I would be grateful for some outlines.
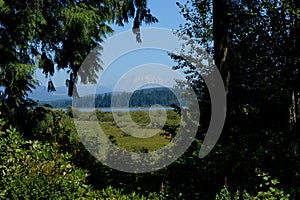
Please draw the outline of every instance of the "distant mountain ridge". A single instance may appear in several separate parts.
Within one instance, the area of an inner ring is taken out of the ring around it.
[[[174,90],[169,88],[163,87],[158,87],[150,88],[146,88],[137,90],[133,92],[111,92],[99,94],[96,94],[94,101],[90,98],[94,98],[93,95],[82,96],[80,101],[77,100],[76,107],[86,108],[97,107],[111,107],[111,101],[113,96],[115,100],[113,106],[116,107],[127,107],[129,102],[129,107],[149,107],[153,105],[158,104],[163,106],[180,105],[186,106],[186,102],[184,98],[177,99],[178,94],[183,91],[178,90]],[[65,108],[72,105],[72,99],[59,99],[55,100],[41,101],[41,103],[47,104],[54,108]],[[95,102],[95,105],[89,105],[93,102]]]
[[[29,98],[33,99],[34,100],[42,102],[49,101],[65,100],[67,99],[71,100],[71,97],[67,95],[68,93],[68,89],[66,86],[56,87],[56,91],[52,92],[48,92],[46,86],[36,86],[36,90],[35,88],[30,94],[29,92]],[[101,86],[96,88],[96,94],[101,94],[108,93],[112,92],[112,89],[108,87],[105,87]],[[83,87],[81,86],[80,86],[78,87]]]

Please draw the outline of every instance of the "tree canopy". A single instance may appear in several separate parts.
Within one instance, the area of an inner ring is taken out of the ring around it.
[[[295,133],[299,132],[300,56],[300,17],[299,13],[300,7],[299,1],[265,0],[248,1],[210,0],[196,1],[192,0],[180,6],[181,12],[187,21],[178,32],[191,38],[210,54],[221,73],[227,93],[228,109],[226,123],[220,141],[221,148],[215,148],[216,152],[222,153],[224,160],[220,174],[230,174],[232,187],[251,187],[251,181],[254,181],[252,174],[258,169],[263,169],[279,176],[284,182],[286,188],[297,196],[300,192],[295,188],[299,180],[297,175],[300,169],[298,164],[299,146],[299,136]],[[207,117],[203,117],[202,127],[206,124],[205,118],[209,119],[209,96],[200,73],[202,69],[188,62],[181,57],[173,55],[174,59],[178,61],[177,69],[183,68],[194,86],[201,93],[206,93],[199,103]],[[201,139],[205,133],[205,126],[202,130]]]
[[[101,42],[107,35],[113,32],[111,24],[123,25],[133,18],[133,31],[136,35],[137,40],[140,41],[139,28],[143,23],[154,23],[158,21],[150,12],[147,6],[147,0],[132,0],[76,1],[67,0],[55,1],[44,0],[26,1],[12,1],[0,0],[0,69],[1,105],[7,112],[3,111],[3,114],[11,112],[12,109],[21,107],[26,108],[28,105],[24,102],[29,102],[27,98],[27,93],[33,89],[36,82],[33,75],[36,68],[40,68],[49,79],[48,86],[48,91],[56,90],[54,84],[51,80],[56,71],[63,69],[67,71],[69,77],[66,80],[66,85],[69,89],[68,95],[77,95],[77,90],[73,91],[74,85],[77,76],[80,77],[80,81],[84,83],[95,83],[96,79],[96,72],[101,70],[101,63],[99,59],[79,74],[78,73],[81,64],[92,49],[99,45],[98,52],[101,50]]]

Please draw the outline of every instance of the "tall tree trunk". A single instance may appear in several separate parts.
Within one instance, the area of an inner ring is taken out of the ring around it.
[[[290,120],[295,123],[298,123],[297,120],[299,117],[299,95],[300,89],[299,91],[300,77],[299,67],[300,47],[300,21],[298,16],[293,16],[291,19],[291,24],[294,24],[291,28],[290,35],[290,54],[291,58],[289,60],[289,66],[291,71],[290,74],[291,77],[288,77],[291,79],[290,84],[290,110],[289,108],[290,116]],[[300,1],[298,0],[294,0],[292,4],[291,3],[292,8],[296,10],[300,8]]]
[[[289,110],[290,114],[290,120],[295,123],[297,122],[297,99],[294,88],[292,90],[291,99],[290,112]]]
[[[228,55],[229,35],[228,29],[229,27],[229,17],[227,14],[229,10],[229,6],[227,0],[213,0],[213,26],[214,48],[214,57],[215,63],[218,68],[219,69],[223,79],[225,87],[226,93],[227,94],[228,93],[230,77],[230,72],[227,64],[226,63]]]
[[[300,59],[299,61],[300,55],[300,21],[299,17],[297,17],[295,22],[295,26],[296,46],[295,51],[296,49],[296,60],[297,58],[296,64],[296,68],[298,68],[296,72],[295,95],[295,108],[296,120],[299,119],[300,98],[299,99],[300,89]],[[300,7],[300,1],[298,0],[296,0],[296,7],[299,11]],[[298,120],[297,124],[299,125],[299,122],[300,120]]]

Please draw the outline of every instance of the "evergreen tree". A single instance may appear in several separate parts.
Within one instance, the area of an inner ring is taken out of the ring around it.
[[[50,78],[48,85],[48,91],[54,91],[55,87],[51,79],[57,70],[63,69],[67,70],[69,77],[66,81],[69,95],[77,95],[77,90],[73,90],[77,75],[82,83],[96,83],[96,72],[102,69],[99,59],[90,64],[88,68],[80,74],[77,74],[81,64],[86,57],[97,45],[101,45],[101,41],[109,34],[113,32],[112,28],[108,25],[114,23],[121,26],[129,22],[129,18],[133,18],[133,29],[138,41],[140,41],[139,28],[142,23],[154,23],[159,20],[152,16],[147,6],[147,0],[129,0],[79,1],[66,0],[52,1],[46,0],[24,1],[16,1],[0,0],[0,68],[1,108],[8,108],[2,112],[5,115],[10,115],[9,110],[13,109],[17,110],[22,106],[27,109],[27,93],[34,88],[34,83],[33,73],[36,66],[42,69],[45,76]],[[99,49],[93,52],[98,53],[102,50],[100,46]],[[9,120],[13,120],[12,116]]]
[[[228,109],[226,123],[220,141],[221,148],[216,147],[215,151],[223,156],[222,165],[218,171],[219,175],[227,174],[232,181],[231,188],[237,187],[252,189],[255,181],[255,169],[259,168],[268,171],[283,180],[283,186],[293,194],[294,199],[299,198],[300,191],[296,189],[299,182],[298,174],[300,170],[297,157],[300,151],[299,144],[300,139],[297,133],[299,129],[299,104],[300,74],[299,33],[300,29],[299,22],[299,1],[265,0],[245,1],[239,0],[235,1],[225,0],[208,0],[198,1],[192,0],[183,6],[179,4],[183,16],[189,21],[177,32],[191,38],[210,54],[221,73],[227,93]],[[200,139],[204,136],[206,130],[210,112],[208,93],[201,75],[204,69],[197,66],[178,56],[173,55],[174,59],[178,61],[177,69],[184,68],[190,82],[198,92],[202,94],[201,103],[202,113],[201,130]],[[286,146],[293,146],[292,150]]]

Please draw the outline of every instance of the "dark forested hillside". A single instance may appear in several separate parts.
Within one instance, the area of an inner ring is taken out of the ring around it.
[[[130,92],[126,92],[110,93],[100,94],[96,95],[95,100],[95,105],[87,105],[91,102],[90,99],[94,96],[87,96],[81,97],[84,103],[80,105],[75,105],[78,107],[110,107],[112,106],[117,107],[128,107],[126,106],[135,107],[149,107],[158,104],[164,106],[179,105],[181,102],[181,105],[186,106],[186,102],[185,102],[184,98],[178,98],[176,96],[180,97],[180,91],[178,90],[174,92],[178,94],[176,94],[170,89],[161,87],[159,88],[150,88],[137,90],[132,93]],[[72,105],[72,100],[68,99],[63,99],[65,100],[60,100],[45,102],[42,103],[47,104],[54,108],[65,108]],[[114,105],[111,105],[112,97],[114,98]],[[85,102],[89,102],[86,105]],[[86,99],[86,101],[83,100]]]

